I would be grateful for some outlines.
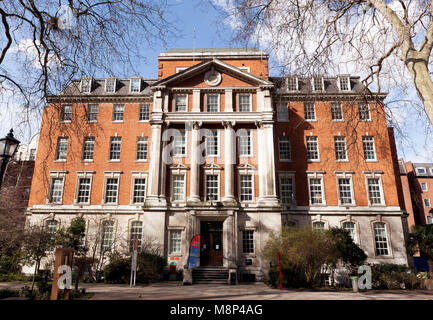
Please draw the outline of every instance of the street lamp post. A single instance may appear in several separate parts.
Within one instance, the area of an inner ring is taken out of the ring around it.
[[[7,134],[5,138],[0,139],[0,158],[2,159],[0,171],[0,190],[2,184],[3,178],[6,168],[8,161],[12,158],[15,153],[20,142],[20,141],[14,138],[13,134],[13,130],[11,129],[9,133]]]

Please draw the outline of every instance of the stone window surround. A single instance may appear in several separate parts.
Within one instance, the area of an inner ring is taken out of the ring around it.
[[[185,92],[186,93],[180,92],[178,93],[173,93],[172,102],[172,112],[188,112],[189,108],[189,93]],[[182,111],[177,111],[176,108],[176,96],[186,96],[186,107],[185,105],[186,110]]]
[[[205,167],[203,177],[204,175],[204,200],[208,199],[207,198],[207,182],[206,177],[209,175],[217,175],[218,179],[217,178],[218,184],[218,188],[217,199],[214,199],[214,201],[220,201],[221,197],[221,172],[222,168],[221,167],[217,168],[216,167],[214,168],[206,168]]]
[[[89,205],[91,202],[91,195],[93,179],[93,175],[95,174],[95,171],[76,171],[76,184],[74,198],[74,205]],[[79,185],[80,178],[89,178],[90,180],[89,199],[89,201],[85,203],[78,203]]]
[[[54,205],[58,204],[58,205],[63,203],[64,202],[62,201],[59,203],[53,203],[49,200],[51,200],[51,196],[52,188],[53,187],[52,182],[53,178],[61,178],[62,180],[62,200],[63,200],[64,190],[65,179],[67,174],[70,173],[67,171],[50,171],[49,173],[50,181],[47,195],[46,200],[46,204],[49,204]]]
[[[241,232],[239,233],[241,238],[240,245],[241,245],[241,249],[240,251],[241,255],[245,258],[256,258],[256,239],[257,239],[256,235],[257,231],[257,227],[253,226],[244,226],[246,227],[241,227],[240,230]],[[253,252],[251,253],[245,253],[243,249],[243,232],[245,231],[252,231],[253,233]]]
[[[217,96],[218,105],[217,107],[218,111],[216,112],[221,112],[221,97],[220,93],[215,92],[204,93],[204,112],[208,112],[207,109],[208,96]]]
[[[381,215],[378,215],[377,218],[371,221],[370,222],[371,234],[373,238],[373,243],[374,257],[378,257],[386,259],[394,259],[393,255],[391,237],[391,231],[389,227],[389,223],[388,223],[384,221],[383,220]],[[386,231],[388,248],[388,255],[376,255],[376,246],[374,230],[374,224],[376,223],[379,222],[384,223]]]
[[[250,146],[250,154],[248,155],[245,154],[243,155],[240,154],[240,137],[238,133],[238,131],[236,131],[236,137],[238,150],[237,153],[239,158],[249,158],[254,157],[254,134],[256,131],[257,130],[249,129],[243,129],[249,132]],[[242,130],[241,128],[240,130]]]
[[[326,195],[324,185],[324,176],[326,172],[324,171],[305,171],[307,175],[308,187],[309,201],[309,205],[314,207],[315,206],[326,206]],[[320,204],[312,204],[311,197],[310,180],[311,178],[316,179],[321,179],[322,197],[322,203]]]
[[[187,186],[186,182],[187,170],[190,168],[180,168],[178,167],[174,168],[170,167],[170,201],[174,203],[186,203],[187,193]],[[174,181],[173,176],[176,175],[183,175],[184,181],[184,199],[182,200],[173,200],[173,183]]]
[[[124,171],[104,171],[104,182],[103,189],[101,205],[118,205],[119,203],[119,195],[120,181],[120,177],[123,172]],[[110,178],[116,178],[118,179],[117,188],[117,197],[116,202],[112,203],[106,203],[105,200],[107,183],[107,179],[109,179]]]
[[[373,206],[377,207],[378,206],[383,207],[387,206],[385,201],[383,185],[382,176],[385,173],[382,171],[364,171],[364,176],[366,189],[366,193],[369,206]],[[379,184],[381,195],[381,204],[371,204],[370,201],[368,187],[368,178],[378,178],[379,180]]]
[[[144,195],[145,200],[143,201],[146,201],[147,192],[148,180],[148,172],[146,171],[131,171],[131,181],[130,204],[133,205],[137,205],[144,204],[144,202],[142,203],[136,203],[133,201],[134,195],[134,191],[135,179],[146,179],[145,192],[145,197]]]
[[[338,200],[338,205],[342,207],[355,206],[357,206],[356,205],[353,182],[353,177],[354,171],[334,171],[335,177],[336,177],[336,181]],[[340,193],[338,180],[341,178],[344,179],[350,179],[350,183],[351,199],[352,203],[348,204],[342,204],[340,198]]]
[[[351,215],[348,215],[346,219],[340,221],[340,227],[343,228],[343,224],[349,222],[354,223],[355,229],[356,241],[355,243],[359,246],[361,247],[361,243],[360,232],[359,222],[356,219],[354,220]]]
[[[219,158],[221,155],[221,138],[220,129],[206,129],[213,132],[216,131],[217,147],[217,154],[214,154],[208,155],[207,150],[207,133],[205,136],[205,150],[206,158]],[[187,145],[187,136],[185,136],[185,139]],[[187,151],[185,147],[185,151],[187,154]]]
[[[249,96],[249,102],[250,110],[248,111],[241,111],[244,112],[253,112],[252,95],[251,93],[247,92],[239,92],[237,93],[236,94],[236,108],[234,108],[234,111],[237,112],[241,112],[240,109],[240,96]]]
[[[182,256],[182,249],[184,241],[185,233],[185,226],[169,226],[167,227],[168,243],[167,241],[168,247],[168,256],[171,257],[178,257]],[[171,247],[171,232],[174,231],[180,231],[180,244],[181,242],[180,252],[171,252],[170,245]]]
[[[238,198],[241,203],[254,203],[256,199],[255,192],[255,173],[256,169],[252,167],[250,168],[240,168],[240,166],[237,167],[238,175]],[[248,201],[241,201],[241,181],[240,176],[242,175],[251,175],[252,177],[252,200]]]

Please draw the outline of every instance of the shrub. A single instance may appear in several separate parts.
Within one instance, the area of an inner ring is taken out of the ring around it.
[[[161,279],[163,272],[164,268],[167,264],[166,259],[162,256],[156,253],[144,252],[138,253],[137,262],[137,282],[148,283],[157,281]]]
[[[15,290],[7,289],[0,289],[0,299],[3,299],[11,297],[18,297],[19,295],[19,291]]]
[[[7,273],[9,274],[0,274],[0,282],[19,281],[31,281],[32,279],[32,277],[21,274]]]
[[[304,278],[301,272],[292,266],[283,266],[282,269],[282,284],[284,288],[294,288],[305,287],[306,283]],[[268,278],[266,283],[273,288],[279,288],[279,266],[269,268],[271,269],[268,272]]]
[[[109,283],[128,283],[131,271],[130,258],[121,257],[117,254],[111,257],[110,262],[105,268],[103,272],[104,282]]]
[[[372,283],[374,289],[415,289],[420,288],[421,284],[420,278],[418,278],[416,274],[408,272],[411,270],[405,265],[389,264],[378,264],[372,266]]]

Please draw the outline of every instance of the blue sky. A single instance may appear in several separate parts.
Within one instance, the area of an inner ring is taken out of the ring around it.
[[[180,33],[172,34],[165,47],[160,43],[150,48],[146,46],[142,48],[142,55],[147,59],[144,61],[137,61],[135,70],[140,75],[146,78],[156,78],[158,69],[157,56],[162,52],[172,48],[193,48],[194,28],[196,37],[195,48],[214,48],[239,47],[235,44],[230,42],[231,29],[218,19],[218,14],[208,0],[194,0],[190,1],[174,0],[170,0],[169,5],[170,14],[169,19]],[[431,161],[432,152],[429,147],[429,142],[427,140],[425,119],[415,114],[407,114],[405,122],[404,130],[410,139],[405,138],[396,131],[396,139],[399,156],[416,162],[427,161]],[[18,120],[11,114],[5,114],[0,112],[0,136],[4,136],[11,126],[17,127]],[[31,139],[27,131],[16,129],[16,136],[24,142]],[[270,75],[278,75],[276,70],[271,69],[276,64],[273,64],[271,55],[270,60]],[[388,100],[390,100],[397,95],[392,94]],[[33,123],[39,123],[39,120],[35,119]],[[31,130],[33,135],[35,130]]]

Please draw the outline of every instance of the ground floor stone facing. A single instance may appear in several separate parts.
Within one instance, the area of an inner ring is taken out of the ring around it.
[[[322,208],[318,211],[310,209],[292,210],[280,210],[249,208],[171,208],[170,210],[109,207],[96,210],[75,208],[71,210],[48,209],[40,210],[33,208],[28,211],[27,223],[41,225],[53,229],[68,226],[74,218],[81,217],[86,220],[86,235],[84,242],[89,248],[90,253],[99,254],[102,247],[107,251],[116,250],[120,252],[129,252],[133,239],[138,239],[141,247],[156,249],[167,258],[167,264],[181,273],[188,262],[191,238],[199,234],[201,238],[196,266],[218,266],[237,271],[238,279],[253,280],[265,280],[270,263],[263,256],[264,249],[271,232],[279,233],[284,225],[319,228],[343,227],[349,230],[355,240],[368,256],[367,263],[384,263],[407,264],[407,257],[404,244],[407,227],[406,218],[402,211],[385,208],[373,211],[352,209],[345,211]]]

